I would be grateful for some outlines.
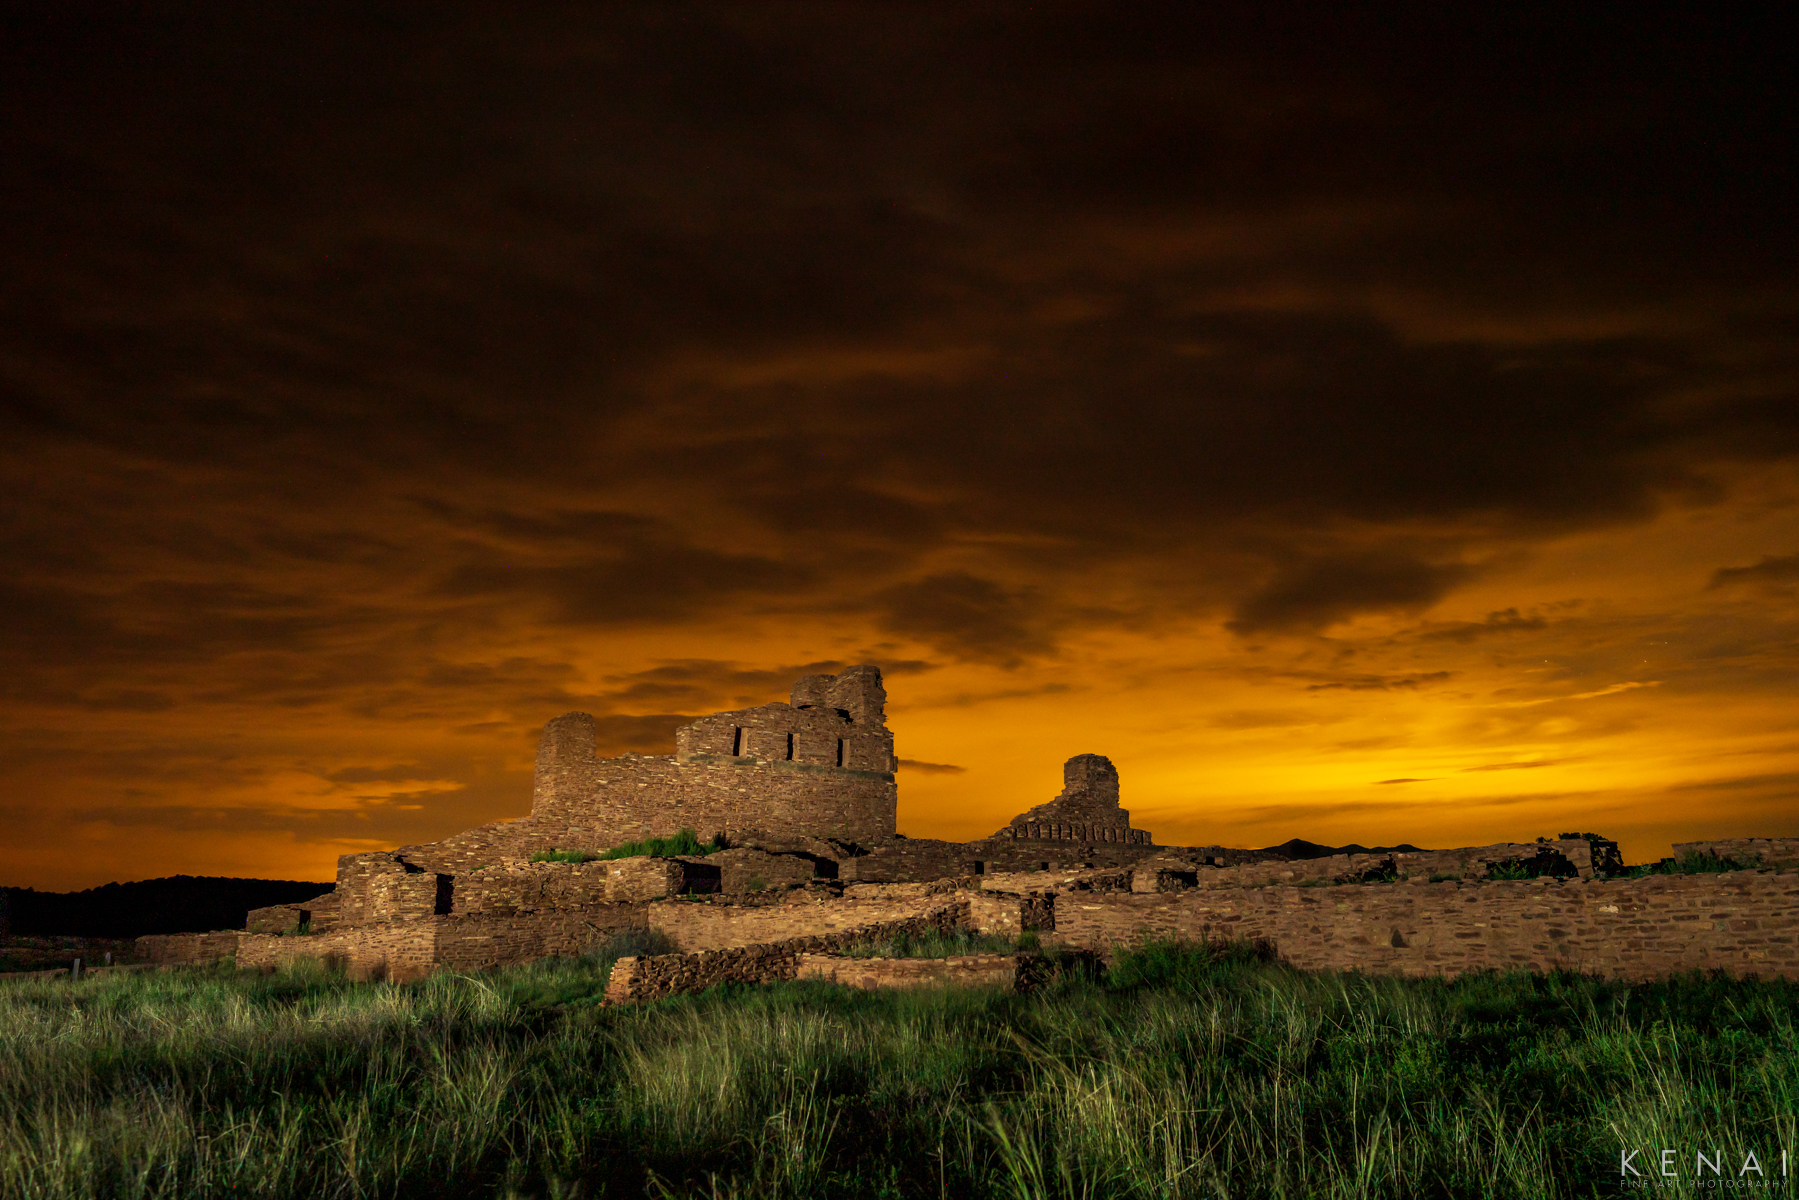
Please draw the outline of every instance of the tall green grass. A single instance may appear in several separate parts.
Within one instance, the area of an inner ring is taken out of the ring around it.
[[[196,971],[0,986],[0,1197],[676,1196],[681,1197],[1560,1197],[1617,1195],[1619,1148],[1745,1147],[1776,1164],[1782,1146],[1798,1151],[1799,1060],[1793,1051],[1799,984],[1692,977],[1636,988],[1570,976],[1480,975],[1449,981],[1297,973],[1248,948],[1219,952],[1152,944],[1099,975],[1072,975],[1029,996],[975,989],[868,994],[816,983],[724,990],[639,1007],[600,1008],[606,970],[622,943],[587,959],[405,985],[355,984],[311,966],[276,975]],[[1683,1177],[1658,1195],[1694,1195],[1686,1149]]]
[[[728,848],[723,833],[716,834],[710,842],[701,843],[692,829],[682,829],[667,837],[656,837],[620,845],[601,852],[576,849],[553,849],[533,852],[527,860],[532,863],[553,862],[578,864],[593,861],[603,861],[644,856],[652,857],[703,856]]]

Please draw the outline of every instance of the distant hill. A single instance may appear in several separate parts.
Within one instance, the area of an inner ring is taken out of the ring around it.
[[[1358,854],[1404,852],[1420,852],[1422,848],[1406,843],[1393,846],[1367,847],[1355,844],[1338,847],[1332,847],[1310,842],[1299,838],[1294,838],[1279,845],[1266,848],[1261,852],[1275,854],[1291,860],[1315,859],[1340,854]]]
[[[74,936],[96,938],[129,938],[143,935],[242,928],[249,910],[270,905],[302,902],[332,890],[331,883],[182,876],[115,884],[69,893],[41,892],[26,888],[0,887],[0,934],[19,936]]]

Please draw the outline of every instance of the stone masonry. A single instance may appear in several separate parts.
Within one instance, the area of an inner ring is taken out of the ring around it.
[[[1108,951],[1152,935],[1205,942],[1262,941],[1272,946],[1282,960],[1306,969],[1345,969],[1413,975],[1453,975],[1476,969],[1569,970],[1631,980],[1651,979],[1682,971],[1718,969],[1730,974],[1799,978],[1799,872],[1766,870],[1605,880],[1585,879],[1430,883],[1425,876],[1401,882],[1310,887],[1287,885],[1190,890],[1182,893],[1058,895],[1055,905],[1055,939],[1071,946]]]
[[[1129,812],[1120,806],[1120,780],[1116,768],[1106,756],[1089,753],[1070,758],[1064,766],[1065,788],[1057,797],[1014,818],[994,838],[1065,840],[1135,844],[1148,844],[1153,840],[1147,831],[1131,829]]]
[[[415,979],[435,969],[465,970],[589,952],[626,929],[663,933],[676,953],[619,961],[613,999],[646,999],[719,983],[829,976],[861,986],[972,978],[1001,982],[1010,961],[888,965],[830,955],[853,941],[886,933],[966,928],[1009,937],[1033,932],[1061,948],[1102,955],[1147,936],[1257,941],[1299,967],[1447,974],[1482,968],[1574,969],[1636,980],[1690,968],[1799,977],[1799,839],[1747,839],[1681,844],[1674,851],[1755,869],[1625,879],[1615,843],[1587,838],[1454,849],[1296,857],[1309,843],[1253,851],[1218,846],[1160,847],[1129,822],[1115,765],[1097,753],[1067,760],[1062,792],[987,838],[965,843],[898,836],[894,747],[879,669],[867,666],[798,680],[788,701],[711,715],[678,730],[674,755],[597,758],[592,717],[575,712],[549,721],[540,743],[531,813],[425,845],[342,856],[332,894],[252,912],[244,930],[140,938],[139,957],[162,965],[222,960],[268,970],[305,958],[339,962],[357,978]],[[726,836],[731,848],[705,856],[529,861],[540,850],[592,852],[685,828]]]

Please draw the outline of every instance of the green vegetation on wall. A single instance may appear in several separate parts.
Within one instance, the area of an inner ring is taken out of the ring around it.
[[[531,863],[550,862],[577,863],[622,859],[633,857],[678,857],[705,856],[728,848],[724,835],[718,833],[709,843],[701,843],[692,829],[683,829],[668,837],[647,839],[623,844],[601,852],[582,850],[556,849],[534,852],[528,857]]]

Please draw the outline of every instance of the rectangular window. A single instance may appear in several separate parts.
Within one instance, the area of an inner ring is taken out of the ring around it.
[[[730,753],[734,756],[741,756],[743,748],[743,738],[744,730],[740,727],[734,728],[731,750]]]
[[[839,737],[836,744],[836,766],[841,767],[845,765],[845,740]]]
[[[785,759],[791,762],[794,758],[794,735],[789,732],[786,736]]]

